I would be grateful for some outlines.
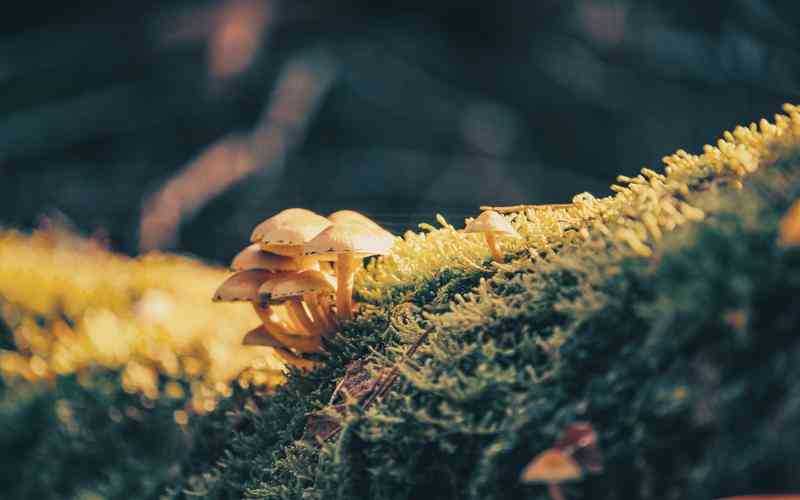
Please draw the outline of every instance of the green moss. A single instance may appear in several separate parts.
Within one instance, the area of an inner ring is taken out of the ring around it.
[[[183,454],[187,438],[173,421],[172,412],[178,407],[175,402],[163,401],[152,403],[122,392],[115,373],[96,373],[79,381],[75,376],[60,377],[52,386],[15,386],[0,396],[0,470],[0,490],[5,498],[144,498],[158,494],[164,481],[174,481],[179,470],[173,466]]]

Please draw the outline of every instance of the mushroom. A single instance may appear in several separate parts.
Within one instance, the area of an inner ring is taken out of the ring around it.
[[[800,500],[800,494],[767,494],[763,495],[752,495],[742,496],[728,497],[717,499],[718,500]]]
[[[778,240],[780,245],[786,247],[796,246],[800,244],[800,200],[796,200],[790,207],[780,221],[779,226]]]
[[[396,236],[383,228],[370,218],[358,212],[351,210],[340,210],[328,215],[328,219],[334,223],[357,224],[362,224],[373,229],[383,235],[379,237],[386,239],[386,242],[392,246],[396,240]]]
[[[283,344],[279,341],[265,329],[264,324],[248,332],[243,339],[242,345],[251,346],[265,346],[273,348],[274,352],[287,364],[306,370],[315,369],[320,363],[297,356],[288,351]]]
[[[229,277],[216,291],[213,298],[213,302],[226,302],[247,301],[251,303],[254,309],[263,322],[266,329],[272,333],[287,333],[287,327],[281,322],[290,320],[285,311],[260,305],[258,301],[258,290],[264,283],[281,276],[285,273],[254,269],[239,272]]]
[[[315,256],[321,260],[336,260],[337,293],[336,297],[337,311],[337,318],[347,321],[353,317],[352,298],[354,276],[357,269],[356,264],[357,260],[373,255],[387,255],[393,243],[386,238],[382,231],[364,224],[340,223],[334,223],[305,245],[304,254]]]
[[[546,483],[552,500],[564,500],[559,484],[565,482],[578,479],[582,476],[580,467],[567,453],[555,448],[545,450],[538,455],[525,467],[520,476],[521,481],[527,483]]]
[[[329,277],[319,271],[310,270],[302,272],[285,274],[276,279],[265,282],[259,289],[258,298],[261,303],[284,304],[293,318],[303,326],[304,333],[316,337],[329,334],[335,329],[335,325],[329,315],[322,307],[318,300],[318,294],[325,293],[333,293],[336,288]],[[301,299],[306,300],[304,304]]]
[[[312,239],[333,223],[327,219],[309,210],[298,208],[292,208],[284,210],[260,223],[252,232],[251,241],[260,245],[262,250],[281,255],[293,257],[302,255],[304,244]]]
[[[281,272],[298,271],[310,269],[318,269],[318,263],[316,259],[301,256],[291,257],[279,255],[261,250],[260,245],[256,243],[245,248],[232,260],[231,268],[235,271],[257,269],[273,272]],[[288,311],[281,308],[273,308],[272,311],[278,316],[279,320],[287,324],[290,329],[298,329],[303,327],[294,321]],[[264,312],[262,307],[254,302],[254,306],[261,317],[265,315],[269,317],[272,313],[268,311]]]
[[[277,274],[266,270],[253,269],[239,272],[231,276],[227,279],[219,286],[214,295],[212,301],[217,302],[256,301],[259,287],[266,281]]]
[[[586,422],[575,422],[564,428],[559,438],[554,447],[562,451],[571,457],[583,468],[592,473],[598,473],[602,471],[603,467],[603,456],[597,444],[598,439],[596,433],[590,423]]]
[[[261,249],[260,244],[255,243],[248,246],[235,256],[231,264],[231,270],[236,271],[251,270],[255,269],[275,272],[280,271],[300,271],[308,269],[317,269],[317,263],[314,259],[300,256],[290,257],[268,252]]]
[[[465,232],[470,233],[483,233],[492,255],[494,262],[502,262],[503,256],[499,251],[496,240],[497,235],[511,236],[521,238],[519,234],[513,227],[505,217],[496,212],[491,210],[483,211],[476,219],[469,222],[465,228]]]

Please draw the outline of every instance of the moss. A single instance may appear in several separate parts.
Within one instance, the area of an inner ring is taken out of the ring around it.
[[[493,264],[483,240],[459,232],[445,221],[404,237],[391,256],[373,261],[357,277],[357,293],[365,303],[361,314],[339,332],[324,367],[310,374],[293,373],[275,395],[265,396],[247,384],[235,386],[210,414],[193,416],[185,430],[160,418],[174,408],[161,399],[146,417],[164,444],[185,439],[186,449],[148,454],[144,430],[109,424],[87,434],[104,446],[66,434],[64,447],[45,432],[59,423],[41,416],[58,410],[58,401],[85,401],[86,426],[110,404],[95,388],[69,390],[71,377],[56,377],[54,388],[34,391],[28,399],[7,390],[2,421],[21,427],[25,414],[37,415],[32,433],[9,433],[9,445],[23,456],[18,467],[35,469],[46,465],[23,450],[42,449],[55,458],[46,467],[107,455],[117,457],[44,490],[43,497],[72,496],[88,491],[114,498],[128,487],[127,497],[181,497],[299,499],[546,498],[544,487],[520,485],[517,475],[530,457],[551,445],[564,425],[578,419],[593,422],[606,458],[605,472],[566,487],[567,498],[711,498],[730,494],[795,490],[800,487],[793,471],[800,465],[791,445],[799,439],[800,394],[792,382],[800,372],[800,343],[794,333],[800,321],[795,302],[800,286],[800,250],[777,245],[778,220],[800,192],[800,111],[787,106],[788,116],[725,134],[723,140],[696,157],[683,152],[667,158],[664,175],[647,169],[634,178],[620,177],[611,197],[576,196],[570,209],[519,212],[508,217],[524,240],[502,242],[507,260]],[[384,399],[366,409],[352,403],[340,418],[341,432],[323,441],[307,429],[308,414],[328,408],[335,386],[352,360],[367,360],[375,373],[393,365],[421,336],[425,340],[410,362],[399,365],[401,377]]]
[[[0,460],[0,488],[5,498],[142,498],[157,495],[165,481],[174,481],[179,470],[173,466],[182,455],[186,443],[184,434],[173,420],[173,411],[179,406],[173,401],[162,401],[155,405],[121,391],[114,373],[96,373],[78,380],[75,376],[62,377],[51,386],[16,387],[13,393],[6,391],[0,399],[0,446],[3,450]]]
[[[492,265],[476,256],[481,251],[470,242],[461,243],[450,225],[421,237],[438,248],[448,248],[450,260],[435,252],[427,269],[427,254],[413,238],[393,259],[370,266],[370,275],[361,277],[362,294],[372,297],[390,319],[389,328],[382,332],[375,325],[354,323],[343,342],[378,350],[371,355],[378,363],[393,357],[425,331],[429,340],[403,372],[403,379],[380,405],[347,415],[342,433],[332,440],[316,444],[295,420],[291,438],[275,443],[274,434],[286,432],[281,422],[271,427],[277,411],[288,415],[324,405],[335,380],[336,367],[352,357],[334,360],[312,391],[303,392],[308,381],[293,377],[283,391],[263,409],[248,416],[257,432],[234,432],[232,453],[195,469],[194,487],[213,497],[256,497],[256,498],[545,498],[544,488],[523,485],[516,478],[527,460],[553,442],[563,425],[578,419],[592,421],[607,456],[605,472],[567,488],[568,498],[707,498],[762,490],[763,493],[798,489],[799,484],[792,472],[799,464],[790,449],[799,436],[791,424],[800,418],[797,390],[793,386],[800,346],[794,334],[798,320],[794,299],[800,284],[799,252],[776,246],[777,221],[797,194],[800,165],[792,147],[763,157],[764,165],[770,165],[751,177],[752,158],[736,145],[707,150],[705,161],[679,154],[679,159],[693,164],[693,174],[672,171],[682,182],[650,174],[626,180],[644,188],[620,188],[618,197],[577,214],[564,214],[578,229],[553,241],[552,230],[539,230],[537,219],[518,215],[514,220],[530,241],[548,232],[550,239],[535,252],[515,249],[506,264]],[[673,199],[677,229],[671,230],[669,222],[654,232],[646,214],[655,214],[647,201],[654,191]],[[748,180],[744,192],[735,185],[715,181],[733,173]],[[735,152],[735,157],[719,160],[719,151]],[[580,235],[580,226],[593,229],[588,238]]]

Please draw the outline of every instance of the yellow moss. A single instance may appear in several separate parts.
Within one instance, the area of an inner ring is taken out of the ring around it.
[[[134,259],[107,252],[88,241],[58,232],[37,232],[29,236],[14,231],[0,232],[0,313],[13,332],[16,351],[0,351],[0,373],[8,380],[22,378],[33,382],[101,367],[119,370],[123,387],[152,399],[165,395],[173,398],[182,391],[176,383],[159,384],[159,375],[191,382],[194,409],[206,411],[230,392],[229,384],[246,370],[254,368],[271,374],[257,380],[271,386],[281,381],[282,364],[265,349],[240,346],[242,334],[258,324],[258,319],[247,306],[235,304],[211,304],[210,297],[227,273],[187,258],[155,254]]]
[[[599,199],[586,192],[575,196],[570,207],[547,210],[528,210],[509,215],[510,221],[522,236],[522,241],[503,241],[503,250],[510,254],[525,249],[532,255],[550,251],[555,247],[588,244],[596,234],[600,239],[611,238],[642,257],[652,255],[651,245],[662,237],[663,233],[689,221],[699,221],[705,217],[705,212],[681,199],[704,182],[715,179],[741,187],[741,179],[773,161],[783,153],[800,147],[800,107],[786,103],[784,107],[785,115],[776,115],[774,124],[763,120],[748,127],[736,127],[733,132],[724,132],[716,146],[706,145],[701,155],[693,155],[681,150],[664,158],[664,173],[644,167],[636,177],[620,175],[610,189],[616,194]],[[394,247],[392,255],[375,260],[356,276],[356,288],[367,299],[380,300],[389,288],[397,286],[412,286],[430,279],[444,269],[465,270],[486,268],[490,254],[482,239],[465,234],[439,216],[439,229],[423,223],[421,233],[408,233]]]

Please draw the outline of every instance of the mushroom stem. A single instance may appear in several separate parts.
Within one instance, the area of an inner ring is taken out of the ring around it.
[[[351,254],[343,253],[338,256],[336,264],[337,288],[336,302],[337,308],[337,317],[342,320],[348,320],[352,319],[353,315],[352,296],[354,280],[354,276],[356,269],[356,258]]]
[[[278,305],[272,307],[278,317],[280,322],[284,327],[284,333],[292,335],[303,334],[304,332],[304,328],[290,311],[283,305]]]
[[[270,305],[261,305],[253,301],[252,305],[261,320],[266,331],[272,335],[284,335],[289,333],[285,326],[280,321],[273,318],[273,313],[276,313]],[[280,318],[280,314],[275,314],[275,318]]]
[[[552,500],[566,500],[561,490],[559,485],[556,483],[548,483],[548,491],[550,496]]]
[[[498,248],[495,234],[490,231],[484,233],[485,237],[487,243],[493,258],[494,262],[502,262],[503,256],[500,252]]]
[[[308,293],[304,295],[304,299],[311,313],[312,319],[324,329],[322,333],[324,336],[334,332],[336,330],[336,326],[315,293]]]
[[[335,303],[335,296],[325,296],[324,298],[320,298],[319,301],[321,310],[328,322],[332,325],[334,330],[338,327],[338,323],[333,311],[333,307]]]
[[[313,336],[318,336],[322,333],[319,325],[315,324],[300,300],[296,298],[291,298],[286,301],[286,306],[291,316],[303,327],[304,333]]]

